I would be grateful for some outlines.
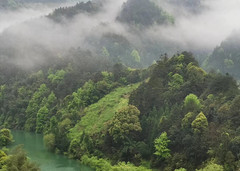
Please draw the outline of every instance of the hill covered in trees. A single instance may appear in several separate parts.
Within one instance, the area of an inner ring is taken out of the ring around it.
[[[166,12],[162,9],[160,8],[153,2],[149,0],[128,0],[127,2],[123,4],[122,9],[117,19],[118,20],[121,22],[140,27],[143,26],[151,26],[154,24],[167,24],[174,23],[174,19]]]
[[[1,0],[0,3],[0,10],[15,9],[21,6],[22,4],[19,2],[15,0]]]
[[[147,171],[151,170],[174,171],[232,171],[239,170],[240,140],[239,131],[240,93],[239,86],[232,76],[239,78],[239,39],[235,35],[222,42],[205,62],[209,72],[202,69],[192,53],[188,52],[177,53],[169,57],[165,52],[176,52],[184,41],[176,42],[176,34],[168,33],[173,40],[166,39],[163,35],[164,31],[175,28],[175,19],[157,1],[143,0],[127,0],[124,4],[114,1],[98,1],[80,2],[73,6],[59,8],[44,17],[34,19],[6,29],[0,35],[0,92],[0,129],[0,142],[10,142],[11,137],[5,135],[6,128],[33,132],[44,135],[44,142],[49,151],[66,155],[100,171],[122,171],[126,170]],[[0,167],[15,167],[14,162],[22,158],[22,165],[39,169],[31,164],[22,150],[18,149],[13,154],[5,152],[3,148],[0,152]],[[168,3],[181,6],[190,10],[192,15],[198,15],[198,9],[203,6],[200,1],[181,1],[169,0]],[[219,69],[220,72],[211,71],[211,68]],[[120,8],[115,8],[116,2]],[[158,34],[162,36],[158,41]]]
[[[130,168],[138,170],[158,169],[165,170],[185,169],[190,171],[202,168],[218,168],[222,170],[238,170],[238,135],[239,123],[238,119],[239,105],[239,90],[236,82],[232,77],[214,73],[207,73],[199,67],[191,53],[183,52],[172,57],[162,56],[161,60],[147,69],[136,70],[128,68],[121,64],[117,64],[111,67],[102,66],[101,68],[95,67],[89,70],[91,65],[84,69],[78,55],[73,57],[71,61],[64,61],[50,65],[37,71],[19,73],[10,81],[1,82],[1,123],[2,127],[22,129],[45,134],[44,139],[45,145],[52,151],[68,154],[72,158],[79,159],[84,163],[101,170],[122,169]],[[93,63],[99,64],[96,59],[92,59]]]
[[[77,15],[82,13],[89,14],[96,14],[98,12],[101,5],[101,3],[94,2],[90,1],[86,2],[81,2],[76,4],[76,5],[68,7],[62,8],[62,7],[55,9],[53,13],[49,14],[48,17],[58,22],[62,21],[64,19],[70,19]]]
[[[206,62],[207,62],[208,65],[206,66],[210,69],[215,69],[224,74],[228,73],[229,74],[230,74],[239,80],[240,79],[239,75],[240,75],[239,69],[240,65],[240,60],[239,62],[240,56],[240,36],[239,32],[235,32],[220,44],[220,46],[217,46]]]

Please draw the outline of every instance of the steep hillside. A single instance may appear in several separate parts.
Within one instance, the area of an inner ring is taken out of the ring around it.
[[[79,123],[77,123],[75,127],[70,130],[70,136],[72,140],[78,139],[82,136],[83,132],[88,135],[91,136],[95,134],[97,134],[104,130],[104,127],[108,121],[112,119],[117,111],[124,107],[128,106],[129,97],[130,93],[134,90],[139,86],[139,83],[136,84],[118,88],[117,89],[105,96],[96,103],[91,105],[88,107],[83,111],[84,115],[81,119]]]

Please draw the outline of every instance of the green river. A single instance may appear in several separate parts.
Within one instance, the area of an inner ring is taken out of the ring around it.
[[[92,171],[94,170],[86,166],[80,165],[78,161],[69,159],[66,156],[54,154],[55,153],[48,152],[43,143],[43,136],[39,134],[32,133],[21,131],[12,130],[12,133],[15,141],[12,146],[23,144],[24,146],[24,150],[27,151],[27,154],[30,159],[35,162],[39,165],[42,171]]]

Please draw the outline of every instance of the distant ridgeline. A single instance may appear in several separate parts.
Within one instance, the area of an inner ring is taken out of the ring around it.
[[[151,1],[149,0],[128,0],[127,2],[123,4],[122,9],[118,17],[117,18],[118,21],[132,25],[139,26],[151,26],[155,24],[173,24],[174,22],[174,20],[172,16],[171,16],[166,12],[162,9],[160,8]]]
[[[0,3],[0,10],[15,9],[21,6],[23,4],[21,3],[17,0],[1,0]]]
[[[76,4],[76,5],[69,7],[61,7],[57,9],[55,9],[53,13],[52,13],[47,16],[55,21],[60,22],[64,20],[62,19],[70,19],[79,14],[84,13],[89,15],[92,14],[96,14],[99,10],[100,6],[101,8],[101,3],[94,2],[90,1],[86,2],[81,2]]]
[[[182,7],[190,11],[190,12],[197,13],[201,11],[202,8],[203,10],[202,0],[166,0],[170,3],[178,7]]]
[[[77,1],[75,0],[18,0],[19,2],[26,3],[62,3],[66,2]]]
[[[239,32],[235,32],[224,41],[218,46],[215,48],[213,52],[210,56],[206,61],[205,65],[210,71],[210,69],[214,69],[224,74],[228,73],[235,77],[236,79],[240,80],[240,69],[239,71],[240,65],[240,34]]]

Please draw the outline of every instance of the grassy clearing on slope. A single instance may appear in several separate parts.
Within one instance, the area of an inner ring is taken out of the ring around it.
[[[71,129],[70,133],[70,137],[75,137],[80,134],[84,131],[89,134],[93,134],[101,131],[104,127],[104,123],[112,119],[115,114],[115,112],[119,110],[121,108],[128,105],[129,99],[129,94],[134,90],[141,84],[139,83],[131,85],[124,87],[122,87],[118,88],[101,99],[96,103],[91,105],[84,110],[85,116],[82,117],[80,122],[73,128]]]

